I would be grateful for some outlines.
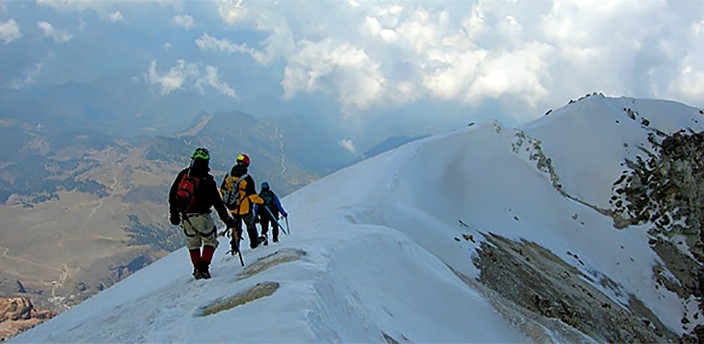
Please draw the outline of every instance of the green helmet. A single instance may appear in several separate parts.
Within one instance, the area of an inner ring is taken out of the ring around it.
[[[194,152],[191,157],[191,159],[195,160],[196,159],[202,159],[208,161],[210,160],[209,151],[205,148],[197,148]]]

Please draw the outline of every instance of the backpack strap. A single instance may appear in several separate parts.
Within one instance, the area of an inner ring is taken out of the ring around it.
[[[237,205],[237,215],[238,217],[244,200],[247,196],[246,194],[246,190],[242,190],[245,194],[244,195],[240,200],[239,195],[239,190],[240,190],[239,186],[241,182],[245,180],[249,175],[250,174],[245,173],[245,174],[241,176],[234,181],[233,189],[233,193],[234,191],[238,197],[235,201],[236,207]],[[229,176],[234,179],[235,177],[233,176]]]
[[[245,178],[249,177],[249,174],[245,173],[245,174],[239,177],[235,182],[235,188],[238,189],[239,189],[239,186],[240,182],[245,180]]]
[[[246,190],[244,189],[241,190],[244,192],[243,198],[239,198],[239,192],[240,188],[239,186],[243,180],[244,181],[249,175],[245,174],[241,176],[234,182],[234,190],[237,192],[238,198],[236,202],[238,203],[238,207],[240,207],[243,200],[247,197]],[[239,208],[238,211],[239,213]]]

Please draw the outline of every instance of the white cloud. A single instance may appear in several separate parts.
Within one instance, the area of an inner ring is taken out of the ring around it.
[[[40,6],[53,8],[62,12],[78,12],[93,11],[105,18],[109,17],[114,11],[114,9],[119,3],[108,1],[80,0],[36,0],[36,3]]]
[[[253,50],[249,48],[244,44],[236,44],[226,39],[218,39],[206,33],[204,33],[195,41],[196,45],[202,50],[207,51],[222,51],[230,53],[247,53]]]
[[[191,29],[195,26],[195,22],[194,18],[188,15],[177,15],[172,18],[174,19],[173,20],[174,24],[185,29],[187,31]]]
[[[506,53],[495,57],[489,58],[487,62],[480,65],[480,71],[473,80],[466,99],[470,102],[489,98],[515,97],[534,108],[548,93],[544,85],[543,76],[547,75],[546,55],[551,52],[551,48],[543,44],[536,44],[536,46],[529,45],[523,50]]]
[[[109,17],[108,20],[113,23],[120,22],[124,20],[122,13],[120,11],[116,11],[109,15]]]
[[[156,70],[156,60],[153,60],[150,65],[148,73],[145,77],[148,83],[155,84],[159,86],[160,93],[166,95],[178,89],[182,89],[186,78],[190,74],[194,74],[191,67],[183,60],[179,60],[176,66],[164,74],[160,75]]]
[[[12,19],[8,20],[10,21],[4,22],[0,22],[0,39],[4,44],[8,44],[21,38],[22,34],[20,31],[19,25]]]
[[[356,153],[356,149],[352,140],[348,139],[344,139],[339,142],[340,146],[341,146],[348,151],[354,154],[358,154]]]
[[[218,7],[218,11],[222,19],[229,24],[236,24],[244,20],[248,14],[247,8],[243,5],[243,0],[222,0]]]
[[[42,36],[52,38],[55,42],[60,43],[64,43],[70,41],[73,37],[72,35],[66,32],[56,29],[49,23],[45,21],[37,22],[37,26],[42,30]]]
[[[73,13],[96,15],[103,20],[112,23],[123,20],[126,12],[130,13],[129,17],[131,21],[136,21],[143,13],[146,15],[141,16],[143,20],[151,20],[155,19],[153,12],[145,11],[146,8],[155,7],[160,8],[159,13],[170,13],[164,9],[176,11],[182,10],[184,0],[155,0],[145,1],[141,0],[129,1],[107,1],[85,0],[35,0],[37,5],[54,9],[62,14]]]
[[[685,100],[694,104],[701,101],[704,97],[704,63],[696,57],[691,55],[686,57],[678,68],[679,74],[670,84],[668,88],[668,95]]]
[[[199,63],[190,63],[183,60],[178,60],[175,66],[171,67],[167,72],[160,74],[156,69],[157,61],[153,60],[144,79],[150,84],[156,85],[162,95],[167,95],[175,91],[193,88],[202,93],[206,93],[208,89],[214,89],[219,93],[233,98],[237,98],[236,92],[226,83],[219,80],[218,72],[216,67]]]
[[[420,7],[408,11],[395,30],[403,39],[407,44],[411,46],[416,54],[423,56],[430,49],[434,49],[442,40],[442,33],[449,33],[447,26],[449,23],[449,16],[447,12],[443,11],[435,13]]]
[[[41,74],[43,67],[44,63],[36,63],[33,67],[25,72],[23,76],[19,79],[13,80],[8,86],[9,88],[14,89],[19,89],[24,88],[30,86],[34,84],[37,77]]]
[[[691,34],[689,42],[687,44],[686,54],[677,65],[675,77],[671,81],[663,95],[668,98],[675,99],[681,99],[692,104],[696,104],[703,108],[702,100],[704,97],[704,58],[704,47],[701,43],[704,38],[704,17],[700,20],[691,24],[689,32]]]
[[[205,89],[208,87],[212,88],[216,90],[220,93],[233,98],[237,97],[236,92],[230,87],[225,83],[219,80],[218,71],[216,67],[205,65],[203,68],[203,72],[200,77],[196,79],[195,86],[203,93],[205,93]]]
[[[435,54],[429,54],[430,61],[425,66],[422,77],[424,86],[431,95],[442,100],[451,100],[462,96],[462,89],[467,90],[480,71],[479,69],[480,63],[487,58],[487,52],[482,50],[479,50],[458,55],[452,54],[443,54],[439,51]]]
[[[704,18],[698,22],[692,24],[692,31],[694,35],[695,36],[704,36]]]
[[[226,39],[219,39],[205,33],[196,39],[195,43],[200,50],[207,51],[224,52],[232,54],[242,53],[250,55],[253,58],[258,62],[265,65],[271,61],[273,57],[272,53],[263,52],[249,47],[245,44],[237,44]]]
[[[307,93],[321,92],[335,94],[344,107],[350,109],[366,108],[374,102],[383,91],[385,81],[379,73],[380,66],[375,62],[362,50],[347,44],[338,44],[328,39],[318,43],[310,42],[302,42],[302,48],[294,55],[289,58],[282,84],[284,91],[284,98],[291,98],[300,92]]]

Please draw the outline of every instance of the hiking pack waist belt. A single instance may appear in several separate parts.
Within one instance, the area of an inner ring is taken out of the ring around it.
[[[201,216],[208,216],[211,214],[209,213],[183,213],[183,216],[186,218],[191,218]]]

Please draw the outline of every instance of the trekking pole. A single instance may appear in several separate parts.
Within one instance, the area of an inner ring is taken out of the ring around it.
[[[242,267],[244,267],[244,263],[241,251],[239,248],[239,244],[240,240],[239,237],[237,240],[238,254],[240,262]]]
[[[226,228],[221,234],[220,232],[220,236],[224,236],[227,232],[227,231],[231,230],[235,233],[236,237],[235,239],[238,250],[238,254],[241,265],[242,266],[244,267],[244,263],[241,251],[239,248],[240,241],[239,236],[240,238],[239,232],[234,228]],[[226,252],[226,255],[232,253],[232,247],[230,250]]]
[[[285,219],[286,227],[289,233],[291,232],[290,229],[287,216],[285,216],[284,219]]]
[[[240,247],[241,235],[239,230],[235,228],[233,228],[232,231],[235,238],[238,256],[242,267],[244,267],[244,263]]]
[[[281,225],[273,214],[271,210],[266,205],[264,206],[270,215],[273,220],[274,221],[275,221],[281,230],[287,235],[289,235],[289,234],[285,228]]]

